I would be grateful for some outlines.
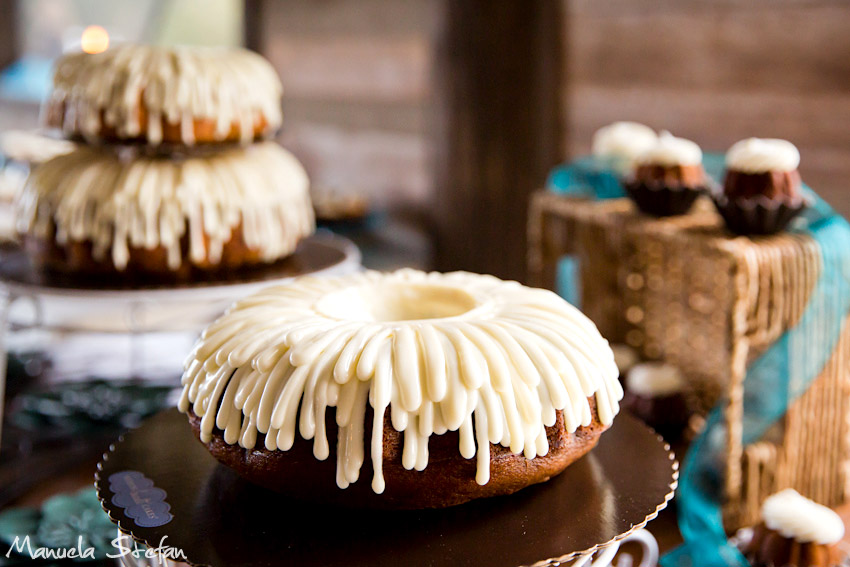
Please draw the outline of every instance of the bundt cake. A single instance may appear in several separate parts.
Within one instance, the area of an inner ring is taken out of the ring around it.
[[[630,370],[625,380],[625,395],[622,405],[668,440],[675,440],[683,433],[690,416],[684,394],[686,384],[681,371],[675,366],[665,363],[653,362],[635,364]]]
[[[800,198],[801,179],[797,169],[800,162],[800,153],[793,143],[779,139],[769,139],[749,138],[740,141],[731,146],[726,155],[726,174],[724,182],[724,194],[729,199],[752,199],[762,197],[767,199],[792,200]]]
[[[640,210],[650,215],[658,217],[685,214],[696,199],[706,188],[706,176],[702,166],[702,152],[698,145],[692,141],[676,137],[667,132],[662,132],[655,144],[638,156],[633,174],[624,183],[625,188]]]
[[[293,253],[299,240],[313,232],[314,222],[309,196],[307,175],[295,157],[270,141],[241,148],[235,147],[204,157],[148,157],[102,148],[82,147],[46,162],[33,171],[17,202],[18,230],[37,265],[55,271],[80,275],[170,276],[187,277],[194,271],[214,271],[271,262]]]
[[[63,56],[56,64],[53,90],[43,111],[47,126],[62,129],[66,135],[94,141],[135,141],[155,145],[165,142],[188,145],[230,141],[246,142],[267,137],[280,127],[282,119],[280,108],[282,86],[274,69],[263,57],[243,49],[150,46],[125,44],[94,54],[79,52]]]
[[[726,171],[722,193],[715,195],[715,203],[727,226],[731,231],[740,234],[772,234],[783,230],[808,204],[808,198],[803,194],[800,175],[797,169],[800,162],[800,153],[793,144],[785,140],[749,138],[735,143],[726,153]]]
[[[843,538],[845,529],[841,518],[833,511],[802,496],[793,489],[786,489],[765,499],[762,509],[762,522],[754,529],[752,538],[744,547],[743,552],[754,567],[830,567],[839,565],[842,558],[836,544]]]
[[[596,157],[607,161],[622,173],[627,172],[639,156],[654,146],[657,140],[657,136],[654,130],[647,126],[635,122],[622,121],[613,123],[601,128],[595,132],[592,141],[592,154]]]
[[[646,184],[672,186],[670,185],[698,188],[704,186],[705,180],[705,173],[702,167],[702,152],[698,145],[692,141],[676,137],[665,131],[660,134],[655,143],[638,156],[635,172],[635,179]]]
[[[508,494],[556,475],[591,449],[618,412],[622,392],[611,349],[590,320],[556,294],[487,276],[460,272],[447,274],[403,270],[392,273],[369,272],[336,278],[300,278],[290,285],[273,287],[242,300],[205,330],[186,363],[180,409],[188,415],[196,434],[216,458],[256,484],[300,498],[351,505],[390,508],[446,507],[480,497]],[[371,487],[357,480],[363,475],[371,476]]]

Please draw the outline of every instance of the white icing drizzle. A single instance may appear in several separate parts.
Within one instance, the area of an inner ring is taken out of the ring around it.
[[[619,121],[601,128],[594,133],[592,144],[592,154],[598,157],[621,159],[631,163],[640,155],[656,144],[657,136],[654,130],[640,123],[624,121]]]
[[[591,423],[590,396],[595,396],[599,420],[610,425],[623,395],[611,349],[590,320],[556,294],[487,276],[458,272],[443,275],[406,269],[387,274],[369,272],[336,278],[302,278],[290,285],[270,288],[234,304],[227,313],[207,328],[186,361],[180,410],[201,416],[201,440],[210,441],[214,427],[221,429],[226,443],[253,449],[261,432],[268,450],[289,450],[297,433],[313,443],[314,456],[322,461],[330,455],[324,424],[327,407],[335,407],[339,433],[337,451],[337,484],[343,489],[358,479],[364,458],[366,403],[375,410],[369,453],[374,469],[372,489],[381,494],[385,488],[382,468],[384,415],[388,410],[393,428],[404,433],[402,464],[407,469],[423,470],[428,464],[428,437],[458,430],[460,455],[477,459],[476,481],[482,485],[489,481],[490,442],[532,459],[549,451],[545,427],[555,424],[557,409],[562,411],[569,432]]]
[[[187,233],[189,240],[189,261],[219,263],[224,244],[231,239],[233,230],[241,223],[242,236],[247,248],[259,250],[263,261],[273,261],[292,253],[300,239],[313,231],[314,223],[306,172],[294,156],[271,141],[245,147],[228,149],[207,158],[191,157],[184,159],[139,157],[125,160],[114,152],[86,147],[53,159],[35,168],[17,202],[17,231],[47,238],[54,223],[57,243],[91,241],[94,259],[101,260],[109,255],[118,270],[125,269],[131,248],[151,249],[161,246],[166,249],[169,268],[176,269],[182,264],[181,239]]]
[[[795,145],[788,141],[780,139],[771,139],[749,138],[737,142],[731,146],[726,155],[726,165],[728,169],[746,173],[763,173],[772,171],[783,172],[791,172],[798,168],[800,161],[800,154]]]
[[[779,532],[782,536],[793,539],[801,543],[813,542],[819,544],[828,545],[836,543],[843,538],[845,530],[843,522],[839,516],[832,510],[809,499],[804,497],[792,489],[786,489],[767,498],[764,502],[762,508],[762,518],[768,528]]]
[[[0,152],[9,159],[30,164],[42,163],[56,156],[71,152],[78,145],[73,142],[44,136],[36,131],[20,130],[9,130],[0,134]]]
[[[243,142],[253,140],[255,125],[261,115],[267,121],[267,134],[279,128],[282,121],[280,106],[282,87],[278,76],[270,64],[258,54],[242,49],[121,45],[98,54],[76,53],[66,55],[57,62],[50,104],[65,103],[63,130],[68,134],[79,133],[88,138],[96,138],[101,128],[101,118],[123,138],[135,138],[140,134],[139,109],[142,102],[148,113],[147,142],[156,145],[162,140],[161,120],[181,125],[182,142],[194,144],[193,120],[214,120],[216,139],[224,139],[235,123]]]
[[[639,156],[637,161],[642,164],[660,165],[668,167],[677,166],[689,166],[700,165],[702,161],[702,151],[696,143],[686,139],[676,137],[666,131],[662,131],[654,145]]]
[[[663,363],[651,362],[637,364],[632,367],[626,379],[626,389],[634,394],[651,397],[671,395],[684,391],[684,379],[679,369],[675,366]]]

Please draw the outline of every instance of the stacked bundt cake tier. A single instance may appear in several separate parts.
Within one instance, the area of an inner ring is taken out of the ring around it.
[[[164,142],[189,145],[238,141],[245,143],[267,137],[280,128],[282,120],[280,105],[282,89],[279,79],[272,66],[258,54],[242,49],[121,45],[98,54],[77,53],[65,56],[57,63],[53,91],[44,108],[48,127],[60,128],[67,136],[84,138],[89,141],[138,142],[155,145]]]
[[[622,394],[612,351],[590,320],[555,294],[490,277],[465,273],[439,274],[405,270],[388,274],[371,272],[338,278],[303,278],[290,285],[271,288],[239,302],[205,331],[186,363],[180,409],[187,413],[196,433],[216,458],[250,481],[294,497],[350,505],[405,509],[452,506],[479,497],[507,494],[551,478],[593,448],[618,411]],[[357,479],[370,474],[372,487]]]
[[[66,136],[89,143],[36,169],[18,201],[18,230],[37,267],[64,275],[105,277],[124,283],[205,279],[275,262],[293,253],[299,241],[315,230],[307,174],[294,156],[265,139],[281,125],[280,101],[282,87],[273,67],[261,57],[246,50],[122,45],[98,54],[74,53],[60,59],[55,70],[54,89],[45,106],[46,125],[60,128]]]
[[[313,219],[306,172],[292,155],[272,142],[267,142],[240,148],[232,148],[204,157],[162,157],[124,156],[108,149],[84,147],[48,162],[34,171],[18,203],[18,224],[26,245],[39,266],[58,272],[92,275],[122,274],[129,277],[170,276],[186,278],[199,271],[214,272],[271,262],[293,253],[300,239],[313,232]]]

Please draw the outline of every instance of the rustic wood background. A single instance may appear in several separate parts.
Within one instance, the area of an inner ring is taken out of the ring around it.
[[[850,215],[850,4],[841,0],[555,0],[456,3],[451,0],[246,0],[249,45],[271,58],[285,84],[283,143],[303,160],[316,186],[358,190],[370,196],[377,205],[423,218],[437,243],[436,267],[474,269],[524,279],[525,195],[544,182],[544,172],[562,159],[588,151],[592,132],[613,120],[632,119],[694,139],[708,151],[722,151],[738,139],[751,135],[785,137],[801,147],[803,178],[846,216]],[[35,106],[0,101],[0,128],[33,126],[37,114]],[[12,43],[7,34],[0,34],[0,49]],[[0,29],[11,21],[0,14]],[[0,0],[7,9],[15,3]]]
[[[540,172],[566,157],[588,151],[591,134],[599,127],[614,120],[632,119],[694,139],[707,151],[723,151],[737,139],[753,135],[789,138],[801,148],[803,178],[847,216],[850,209],[850,2],[834,0],[553,0],[531,3],[515,1],[513,7],[471,4],[466,13],[448,0],[291,0],[285,3],[262,1],[266,12],[261,19],[266,53],[278,67],[286,84],[284,142],[303,158],[318,184],[349,185],[372,194],[379,203],[419,210],[430,217],[437,242],[436,266],[443,269],[460,267],[522,278],[524,231],[514,219],[525,214],[525,194],[544,180]],[[520,31],[538,9],[559,20],[560,38],[548,39],[551,53],[539,51],[527,63],[536,73],[520,67],[515,82],[498,76],[497,66],[510,67],[498,45],[530,41]],[[533,83],[556,72],[560,73],[560,111],[545,110],[548,97]],[[516,140],[525,126],[535,130],[540,147],[498,143],[497,139]],[[520,162],[534,177],[502,175],[492,164]],[[515,11],[515,31],[498,24],[500,12]],[[549,138],[552,127],[540,117],[560,117],[557,142]],[[532,120],[522,105],[526,100],[545,109]],[[499,96],[515,96],[515,106],[497,107]],[[468,50],[469,67],[461,68],[457,50]],[[475,18],[462,30],[454,23],[459,17]],[[489,91],[475,80],[490,72]],[[481,152],[458,154],[476,144]],[[481,174],[476,184],[471,169]],[[454,71],[456,83],[446,82]],[[466,32],[469,42],[457,41]]]
[[[850,2],[838,0],[570,0],[566,27],[568,76],[563,101],[568,110],[565,130],[568,150],[574,154],[588,151],[590,137],[596,128],[615,119],[634,119],[697,141],[706,150],[723,151],[740,138],[751,136],[788,138],[802,150],[801,175],[846,216],[850,214]]]
[[[432,95],[433,38],[440,7],[437,0],[296,0],[280,1],[248,2],[248,9],[261,9],[260,30],[247,34],[265,56],[269,58],[280,72],[284,86],[284,128],[281,141],[303,160],[316,186],[364,191],[379,204],[397,207],[425,207],[433,184],[427,123]]]

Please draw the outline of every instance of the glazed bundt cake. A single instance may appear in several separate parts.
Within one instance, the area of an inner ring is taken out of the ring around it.
[[[845,529],[842,520],[835,512],[804,497],[792,489],[786,489],[766,499],[762,508],[762,521],[754,530],[752,539],[742,550],[754,567],[832,567],[840,564],[842,558],[836,544],[843,538]]]
[[[732,145],[726,155],[727,172],[724,182],[724,195],[730,199],[753,199],[761,197],[768,199],[799,199],[801,182],[798,168],[800,161],[800,153],[792,143],[785,140],[772,139],[747,138]]]
[[[195,271],[209,272],[272,262],[293,253],[299,240],[313,232],[314,223],[306,173],[295,157],[270,141],[242,148],[235,147],[204,157],[148,157],[85,146],[46,162],[34,170],[18,199],[17,228],[37,265],[54,271],[82,275],[169,276],[188,277]]]
[[[56,65],[53,91],[46,104],[44,113],[47,126],[61,129],[67,136],[84,138],[90,141],[135,141],[155,145],[165,142],[188,145],[232,141],[247,142],[268,137],[280,127],[282,120],[280,106],[282,87],[276,72],[264,58],[245,49],[146,46],[129,44],[116,46],[98,54],[74,53],[63,56]]]
[[[653,129],[640,123],[625,121],[618,121],[601,128],[594,133],[592,141],[592,152],[594,156],[608,161],[619,170],[626,171],[632,166],[637,158],[656,144],[657,140],[657,135]]]
[[[656,142],[636,158],[635,179],[640,182],[657,185],[674,185],[697,188],[705,185],[705,175],[702,165],[702,152],[698,145],[692,141],[676,137],[665,131],[661,133]]]
[[[480,497],[508,494],[534,483],[546,481],[592,449],[617,414],[623,393],[611,349],[590,320],[556,294],[487,276],[460,272],[444,274],[404,270],[387,274],[371,272],[336,278],[302,278],[290,285],[274,287],[235,303],[228,312],[206,329],[186,363],[180,409],[188,415],[197,435],[217,459],[258,485],[302,499],[389,508],[447,507]],[[372,487],[357,480],[370,475]]]

